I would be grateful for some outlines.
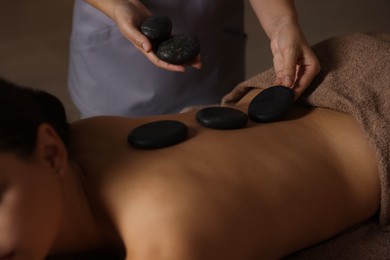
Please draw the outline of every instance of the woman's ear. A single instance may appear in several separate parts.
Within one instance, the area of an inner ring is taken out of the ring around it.
[[[46,164],[52,169],[54,173],[59,174],[63,174],[66,172],[68,163],[68,156],[66,147],[54,128],[50,124],[44,123],[38,126],[37,133],[36,141],[35,156],[40,160]]]

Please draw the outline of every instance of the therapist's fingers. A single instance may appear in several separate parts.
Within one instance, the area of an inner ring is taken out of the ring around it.
[[[299,45],[289,39],[294,37],[291,37],[286,39],[282,38],[278,38],[274,37],[276,38],[271,42],[271,48],[273,55],[273,63],[276,77],[275,82],[276,85],[282,85],[288,87],[292,87],[294,83],[296,75],[296,68],[298,57],[299,49]]]
[[[295,49],[291,48],[287,48],[282,54],[283,58],[283,66],[282,71],[280,76],[282,81],[281,85],[288,87],[292,87],[295,80],[296,74],[297,57],[297,53]]]
[[[199,56],[189,63],[182,65],[176,65],[168,63],[158,58],[153,51],[153,46],[149,39],[145,35],[141,33],[139,29],[141,24],[144,20],[153,14],[139,1],[121,1],[121,3],[115,7],[114,15],[114,19],[119,29],[123,35],[127,39],[156,66],[162,69],[175,72],[183,72],[186,70],[185,66],[190,66],[198,69],[202,66]]]
[[[150,53],[152,50],[152,45],[149,39],[138,30],[139,29],[133,26],[135,25],[127,25],[121,28],[121,30],[122,34],[130,41],[132,42],[134,46],[144,53]]]
[[[273,64],[276,77],[274,83],[276,85],[280,85],[282,84],[283,60],[282,55],[278,52],[274,54],[273,59]]]
[[[277,85],[282,85],[288,87],[292,87],[294,83],[296,76],[297,60],[295,52],[291,51],[292,52],[285,52],[283,55],[281,52],[277,52],[274,54],[273,61],[276,78],[274,84]]]
[[[313,52],[310,48],[311,47],[305,47],[305,49],[302,57],[303,58],[298,61],[299,65],[299,68],[297,74],[296,80],[294,84],[294,90],[296,98],[298,98],[305,90],[310,84],[314,78],[319,72],[321,68],[320,69],[320,64],[317,58]]]
[[[183,72],[186,70],[184,65],[176,65],[168,63],[158,58],[153,51],[153,47],[151,43],[147,37],[139,31],[138,27],[135,26],[134,22],[129,22],[120,28],[122,33],[128,40],[132,42],[135,47],[140,51],[156,66],[162,69],[175,72]],[[200,68],[201,64],[200,60],[195,59],[195,60],[187,65],[191,66],[195,68]]]
[[[176,65],[168,63],[162,60],[155,55],[155,53],[151,52],[144,55],[156,66],[162,69],[174,72],[185,72],[185,70],[186,70],[184,65]]]
[[[275,46],[279,48],[274,48],[274,56],[273,58],[275,73],[276,74],[275,85],[282,85],[288,87],[293,87],[296,99],[300,96],[309,85],[314,78],[320,70],[319,62],[317,58],[312,50],[306,42],[303,43],[294,48],[286,48],[282,52],[280,46]]]
[[[200,55],[199,55],[196,57],[191,61],[186,63],[185,65],[192,67],[196,69],[200,69],[202,68],[202,64]]]
[[[175,72],[185,72],[185,67],[180,65],[176,65],[170,64],[158,58],[153,52],[153,47],[149,39],[143,34],[139,31],[138,26],[136,26],[134,21],[127,21],[124,25],[120,27],[122,34],[142,53],[156,66],[162,69]]]
[[[150,53],[149,55],[148,53],[149,59],[149,60],[157,66],[163,69],[176,72],[185,72],[187,66],[190,67],[197,69],[201,69],[202,65],[200,57],[200,55],[199,55],[194,59],[182,65],[177,65],[168,63],[158,58],[154,53]]]
[[[122,11],[118,11],[117,17],[116,20],[117,25],[123,36],[129,40],[136,47],[141,51],[147,53],[151,52],[152,50],[152,45],[148,38],[143,34],[140,32],[139,28],[142,21],[142,20],[147,18],[147,15],[143,16],[137,15],[138,18],[131,16],[127,15],[121,15],[120,12]]]
[[[184,65],[178,65],[168,63],[158,58],[152,50],[152,45],[149,40],[149,39],[136,29],[132,28],[128,28],[127,32],[125,37],[129,39],[153,64],[158,67],[169,71],[178,72],[183,72],[186,70]],[[197,69],[200,69],[202,65],[199,56],[192,61],[186,64],[185,65],[193,67]]]
[[[152,45],[148,38],[140,32],[139,28],[141,24],[144,20],[152,15],[152,14],[141,2],[137,1],[120,1],[114,8],[113,15],[113,19],[116,23],[123,36],[129,40],[136,47],[141,51],[145,53],[148,53],[152,51]]]

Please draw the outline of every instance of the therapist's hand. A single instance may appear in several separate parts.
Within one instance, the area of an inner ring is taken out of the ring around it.
[[[110,17],[117,25],[123,35],[156,66],[166,70],[178,72],[184,72],[186,68],[184,65],[174,65],[161,60],[153,53],[151,43],[147,37],[141,33],[139,29],[141,24],[144,20],[153,14],[138,0],[85,0],[90,4]],[[195,60],[185,65],[193,67],[198,69],[201,68],[201,63],[199,55]]]
[[[299,27],[292,23],[288,22],[283,24],[283,21],[274,31],[270,37],[271,43],[271,48],[273,56],[273,62],[276,75],[275,84],[289,87],[293,87],[296,97],[299,97],[309,85],[313,79],[318,73],[320,70],[320,64],[314,53],[308,44]]]
[[[295,94],[297,99],[309,85],[313,79],[320,70],[319,62],[315,55],[308,44],[300,28],[298,21],[298,15],[295,9],[294,1],[290,0],[249,0],[262,26],[271,42],[271,48],[273,55],[273,60],[276,77],[275,84],[282,85],[289,87],[293,87]]]

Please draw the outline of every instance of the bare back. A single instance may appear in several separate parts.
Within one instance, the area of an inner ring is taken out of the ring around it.
[[[249,259],[256,256],[262,259],[275,259],[330,237],[374,214],[379,207],[379,180],[375,155],[359,126],[351,116],[330,110],[308,108],[296,106],[284,121],[268,124],[258,124],[250,122],[245,129],[223,131],[204,128],[195,121],[195,112],[174,115],[135,119],[127,119],[115,117],[102,117],[80,121],[72,126],[71,153],[87,174],[87,190],[93,194],[94,205],[98,205],[112,220],[126,246],[128,259],[152,259],[158,255],[163,259],[221,259],[221,253],[226,255],[222,259]],[[134,128],[144,123],[163,119],[179,120],[188,125],[190,132],[188,139],[177,145],[157,150],[136,150],[126,143],[127,134]],[[247,102],[238,107],[245,112]]]

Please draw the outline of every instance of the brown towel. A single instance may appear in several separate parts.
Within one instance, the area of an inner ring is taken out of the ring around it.
[[[349,230],[338,236],[327,241],[309,248],[308,248],[284,258],[284,260],[364,260],[386,260],[390,259],[390,233],[383,230],[375,220],[371,220],[371,221],[360,226],[360,227]]]
[[[333,109],[353,115],[362,126],[366,134],[375,148],[379,159],[378,165],[380,173],[381,185],[381,199],[380,222],[383,228],[388,228],[390,223],[390,34],[385,33],[365,34],[360,32],[339,37],[332,38],[319,43],[313,47],[322,67],[321,71],[311,85],[297,102],[302,104]],[[274,80],[274,70],[270,69],[240,84],[230,93],[225,96],[222,101],[222,105],[230,105],[235,103],[243,97],[251,88],[266,88],[272,85]]]

